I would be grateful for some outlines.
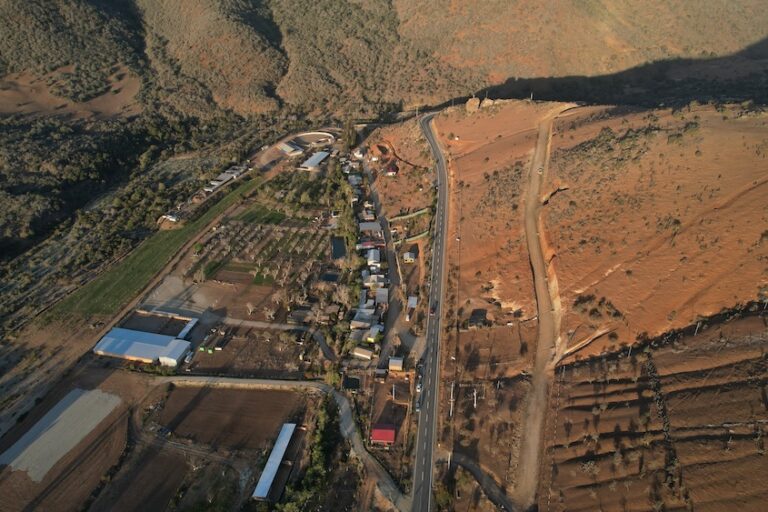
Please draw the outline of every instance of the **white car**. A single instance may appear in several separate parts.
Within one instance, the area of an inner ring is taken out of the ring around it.
[[[420,381],[416,386],[416,391],[417,393],[421,393],[422,391],[422,384]]]

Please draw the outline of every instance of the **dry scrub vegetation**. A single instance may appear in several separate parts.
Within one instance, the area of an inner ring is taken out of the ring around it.
[[[654,336],[748,301],[764,298],[768,277],[768,215],[763,202],[768,188],[768,130],[765,113],[748,105],[724,107],[690,105],[680,110],[632,111],[617,109],[593,109],[559,119],[553,138],[549,190],[563,189],[552,196],[544,211],[563,307],[564,328],[573,345],[600,329],[613,331],[597,345],[631,343],[640,336]]]

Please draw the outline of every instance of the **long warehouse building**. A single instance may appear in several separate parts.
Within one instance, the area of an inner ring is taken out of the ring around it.
[[[93,352],[99,355],[119,358],[151,364],[157,362],[165,366],[177,366],[183,359],[189,351],[191,346],[190,342],[170,336],[116,327],[110,330],[94,347]]]
[[[252,498],[258,500],[267,500],[272,486],[294,432],[296,427],[295,423],[285,423],[282,427],[261,476],[253,493]]]

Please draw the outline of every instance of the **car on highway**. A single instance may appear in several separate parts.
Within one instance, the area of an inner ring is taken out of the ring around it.
[[[437,307],[437,303],[435,303],[431,306],[430,311],[430,316],[434,316],[436,312]]]
[[[421,393],[422,391],[422,383],[420,382],[418,382],[416,386],[416,391],[417,393]]]
[[[415,412],[418,413],[420,412],[420,399],[417,399],[415,403]]]

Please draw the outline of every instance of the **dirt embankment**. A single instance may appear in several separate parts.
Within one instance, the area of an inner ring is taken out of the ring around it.
[[[764,317],[752,317],[710,326],[703,322],[696,335],[674,336],[664,342],[655,342],[559,367],[545,433],[546,453],[538,504],[542,510],[594,510],[597,503],[606,511],[635,510],[688,509],[710,511],[730,509],[761,511],[767,498],[762,476],[768,468],[764,445],[768,413],[765,390],[768,374],[764,347],[768,334]]]

